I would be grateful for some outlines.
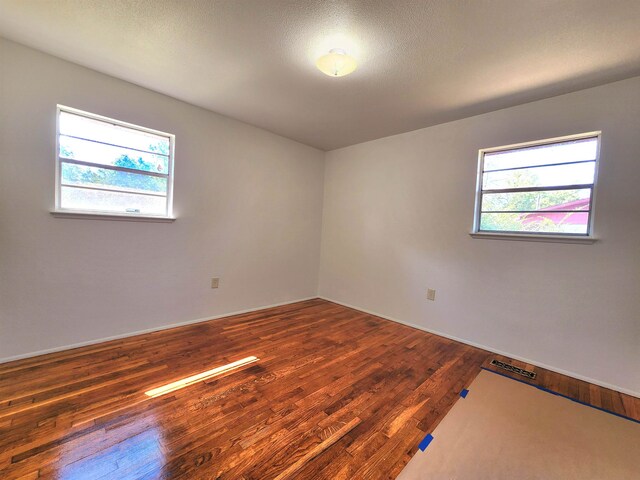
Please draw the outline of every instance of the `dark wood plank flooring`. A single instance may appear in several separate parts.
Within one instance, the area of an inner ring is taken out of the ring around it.
[[[119,479],[191,478],[196,479],[392,479],[401,471],[426,433],[431,432],[490,358],[510,359],[319,299],[113,341],[0,365],[0,478]],[[640,400],[515,361],[540,373],[536,383],[582,401],[637,419],[640,415]],[[144,391],[251,355],[260,358],[253,364],[157,398],[146,397]]]

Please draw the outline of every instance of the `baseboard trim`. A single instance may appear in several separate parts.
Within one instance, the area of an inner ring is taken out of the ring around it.
[[[401,324],[468,345],[488,351],[492,353],[509,357],[521,361],[564,375],[635,397],[640,399],[640,392],[636,392],[619,386],[614,385],[591,378],[569,371],[557,368],[532,359],[525,358],[515,354],[477,343],[418,325],[391,317],[356,306],[339,301],[323,296],[319,296],[319,298],[372,315]]]
[[[209,321],[231,316],[254,312],[261,310],[292,304],[319,298],[315,295],[310,297],[268,305],[226,313],[222,314],[184,321],[172,324],[159,326],[127,333],[77,343],[13,356],[10,357],[0,358],[0,364],[23,359],[82,347],[143,334]]]

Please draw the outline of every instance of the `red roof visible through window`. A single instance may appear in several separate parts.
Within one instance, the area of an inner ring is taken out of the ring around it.
[[[523,223],[528,224],[540,221],[546,219],[550,220],[556,224],[568,224],[585,225],[585,212],[580,212],[580,210],[589,211],[590,201],[589,197],[554,206],[541,209],[535,213],[530,213],[523,216]],[[565,212],[567,210],[577,210],[578,212]]]

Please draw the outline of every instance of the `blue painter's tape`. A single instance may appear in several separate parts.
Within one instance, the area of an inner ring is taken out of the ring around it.
[[[640,421],[633,418],[610,411],[603,408],[597,407],[554,391],[545,388],[504,374],[481,366],[481,369],[500,376],[534,387],[540,390],[572,401],[579,404],[613,415],[623,419],[631,421],[635,423],[640,423]]]
[[[463,389],[460,393],[460,397],[464,398],[468,395],[469,391],[468,389]]]
[[[424,451],[428,446],[430,444],[434,437],[430,434],[427,434],[424,438],[419,445],[419,449],[422,451]]]

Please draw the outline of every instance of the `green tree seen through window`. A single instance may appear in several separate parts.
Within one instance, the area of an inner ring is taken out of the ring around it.
[[[494,194],[484,195],[482,209],[484,211],[533,211],[564,204],[580,199],[578,191],[574,190],[559,190],[557,191],[546,191]],[[526,214],[485,214],[481,217],[481,229],[499,231],[559,231],[558,226],[548,218],[541,218],[534,222],[525,223]],[[529,170],[520,172],[514,172],[509,178],[507,188],[518,187],[524,185],[537,185],[539,178]]]
[[[165,193],[167,188],[167,182],[166,178],[107,169],[66,163],[62,163],[62,177],[64,181],[73,184],[89,184],[109,186],[121,189],[129,189]],[[167,173],[165,157],[160,156],[143,158],[143,156],[133,157],[123,153],[113,162],[114,166],[122,167],[145,172]],[[163,155],[168,155],[168,144],[164,142],[149,146],[150,151]],[[67,158],[74,158],[73,152],[68,148],[60,146],[60,155]],[[156,162],[149,160],[154,158]]]

